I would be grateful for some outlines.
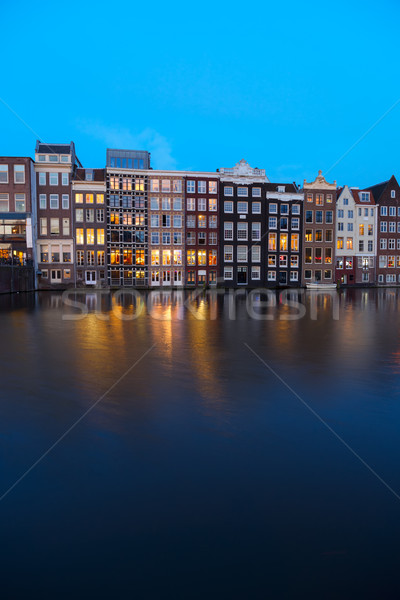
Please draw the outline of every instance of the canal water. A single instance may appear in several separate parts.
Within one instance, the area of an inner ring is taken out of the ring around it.
[[[223,599],[306,598],[400,598],[400,292],[396,290],[353,290],[344,292],[275,294],[154,293],[78,294],[44,293],[0,297],[1,364],[0,423],[1,479],[0,484],[1,598]]]

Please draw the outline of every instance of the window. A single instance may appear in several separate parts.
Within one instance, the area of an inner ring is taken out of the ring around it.
[[[347,230],[350,232],[354,231],[353,230],[353,223],[349,223],[351,222],[347,223],[347,227],[348,225]]]
[[[346,248],[349,249],[353,249],[353,239],[352,237],[348,237],[346,241]]]
[[[196,263],[196,254],[195,250],[187,250],[186,257],[186,258],[187,265],[195,265]]]
[[[44,263],[48,263],[49,261],[49,246],[47,245],[40,245],[40,262]]]
[[[281,217],[280,220],[280,229],[283,230],[287,230],[288,228],[288,218],[286,217]]]
[[[206,192],[206,181],[198,181],[198,193],[205,194]]]
[[[361,202],[369,202],[370,200],[370,193],[368,192],[361,192],[360,194],[360,198]]]
[[[187,201],[187,210],[190,211],[194,211],[195,209],[195,199],[193,198],[188,198]]]
[[[161,191],[164,192],[170,192],[171,190],[171,181],[168,179],[163,179],[161,183]]]
[[[293,217],[291,220],[291,225],[292,229],[298,230],[300,225],[300,219],[297,217]]]
[[[344,238],[342,237],[338,237],[337,240],[337,249],[343,249],[344,245]]]
[[[57,218],[51,218],[50,221],[50,231],[51,235],[59,235],[60,233],[59,219]]]
[[[226,245],[228,246],[224,246],[224,262],[232,262],[233,260],[233,246],[231,245]]]
[[[372,241],[368,241],[368,252],[372,252],[373,250],[373,243]]]
[[[395,190],[391,190],[391,198],[395,198],[396,196]]]
[[[227,213],[233,213],[233,202],[231,201],[224,201],[224,212]]]
[[[62,197],[62,209],[69,209],[69,195],[65,194],[63,194]]]
[[[187,192],[190,193],[195,193],[195,181],[191,180],[188,180],[187,183]]]
[[[80,209],[75,209],[75,218],[76,222],[83,222],[84,218],[84,216],[83,209],[79,208]]]
[[[315,222],[318,223],[323,223],[323,211],[318,210],[314,213],[316,214],[316,218]]]
[[[322,248],[315,248],[315,254],[314,259],[315,263],[320,264],[322,263]]]
[[[273,214],[277,214],[277,204],[275,203],[271,203],[269,206],[269,213]]]
[[[246,223],[237,223],[237,239],[240,240],[247,240],[248,238],[248,224]]]
[[[387,223],[386,221],[382,221],[380,224],[380,230],[383,234],[383,232],[387,232]]]
[[[174,197],[173,200],[173,210],[176,211],[181,211],[182,209],[182,198],[178,197]]]
[[[191,215],[187,216],[186,224],[188,228],[192,228],[196,227],[196,219],[194,215]]]
[[[182,245],[182,232],[174,232],[173,235],[173,243],[176,245]]]
[[[373,235],[373,225],[368,225],[368,234],[369,236]]]
[[[171,227],[171,216],[169,215],[163,214],[162,217],[162,227]]]
[[[8,183],[8,165],[0,165],[0,183]]]
[[[268,266],[276,266],[276,255],[269,255],[268,258]]]
[[[237,189],[237,193],[238,197],[247,197],[248,195],[248,188],[246,187],[238,187]]]
[[[159,232],[151,232],[151,244],[159,244]]]
[[[332,248],[325,248],[325,264],[331,264],[332,262]]]
[[[252,241],[260,241],[261,239],[261,223],[257,222],[253,222],[252,225]]]
[[[359,242],[359,252],[363,252],[364,250],[364,242],[365,241],[361,240]]]
[[[231,222],[225,222],[224,225],[224,239],[227,240],[233,240],[233,223]]]
[[[309,229],[305,230],[305,241],[308,242],[312,242],[313,240],[313,230]]]
[[[380,249],[383,250],[387,249],[387,240],[385,239],[381,239],[380,242]]]
[[[70,223],[69,218],[63,218],[62,221],[63,232],[63,236],[69,236],[70,234]]]
[[[77,245],[83,245],[84,243],[84,232],[83,228],[77,228],[76,231],[76,241]]]
[[[165,266],[171,265],[171,251],[169,250],[163,250],[162,253],[162,264]]]
[[[390,206],[389,209],[389,216],[396,216],[396,207],[394,206]]]
[[[333,211],[326,211],[325,216],[325,222],[328,224],[332,224],[333,222]]]
[[[232,267],[225,267],[224,270],[224,279],[227,280],[233,280],[233,271]]]
[[[337,230],[340,231],[344,231],[344,223],[342,222],[338,222],[337,225]]]
[[[86,243],[89,245],[93,245],[95,242],[94,229],[90,228],[89,227],[86,231]]]
[[[261,188],[257,187],[253,187],[252,190],[252,196],[255,197],[261,197]]]
[[[364,226],[365,225],[361,224],[359,226],[359,235],[362,236],[364,235]]]
[[[300,251],[299,250],[299,234],[292,234],[291,237],[291,251],[296,252]]]
[[[248,202],[238,202],[237,205],[237,210],[238,214],[247,214],[248,212]]]
[[[151,197],[150,200],[150,206],[151,210],[159,210],[159,198],[157,197]]]
[[[25,166],[23,165],[14,165],[14,183],[25,183]]]
[[[290,281],[298,281],[298,272],[296,271],[291,271],[290,274]]]
[[[204,198],[199,198],[198,201],[198,211],[202,211],[202,212],[206,211],[206,199]]]
[[[277,217],[269,217],[269,219],[268,223],[269,229],[276,229],[277,227]]]
[[[198,264],[199,265],[206,265],[207,263],[207,259],[206,250],[198,250],[197,254]]]
[[[65,186],[69,185],[69,177],[68,173],[62,173],[61,176],[62,181],[62,185]]]
[[[290,266],[293,268],[298,268],[299,264],[299,256],[297,255],[293,255],[295,256],[291,256],[290,261]]]
[[[288,235],[286,234],[280,234],[280,247],[279,245],[280,251],[287,251],[288,249]]]
[[[75,203],[83,203],[83,194],[81,193],[76,193],[75,196]]]
[[[252,266],[251,271],[251,278],[255,280],[260,280],[260,266]]]
[[[204,215],[198,215],[198,228],[206,228],[207,223],[206,216]]]
[[[349,201],[348,198],[343,198],[343,205],[348,205]]]
[[[387,266],[387,256],[379,256],[379,268],[386,268]]]
[[[59,198],[58,194],[50,194],[50,209],[58,209],[59,207]]]
[[[267,277],[268,281],[276,281],[276,271],[268,271],[268,273]]]
[[[310,247],[306,247],[305,250],[305,263],[310,264],[312,263],[312,248]]]
[[[97,244],[99,245],[103,245],[105,241],[105,238],[104,229],[97,229]]]
[[[104,210],[100,209],[98,209],[97,208],[96,213],[97,222],[104,222]]]
[[[315,241],[318,242],[322,242],[323,240],[323,230],[321,229],[317,229],[315,232]]]
[[[344,210],[342,209],[338,209],[338,218],[344,218]]]
[[[87,257],[87,265],[90,266],[94,266],[95,263],[94,258],[94,251],[90,250],[88,250],[86,255]]]
[[[104,194],[96,194],[96,200],[97,204],[104,204]]]
[[[261,247],[259,246],[252,246],[251,251],[251,256],[252,262],[260,262],[261,258]]]
[[[261,214],[261,203],[259,202],[252,202],[252,213],[255,214]]]
[[[390,250],[394,250],[395,248],[395,239],[389,239],[388,242],[388,249]]]
[[[47,236],[47,218],[40,218],[40,235]]]
[[[316,194],[316,199],[315,201],[316,205],[321,206],[323,205],[323,194]]]
[[[389,222],[389,233],[395,233],[396,231],[396,222]]]
[[[237,246],[237,261],[240,262],[247,262],[248,258],[248,250],[247,246]]]
[[[18,212],[25,212],[26,208],[25,203],[25,194],[15,194],[15,211]]]
[[[279,266],[282,268],[287,268],[287,255],[280,255],[279,258]]]
[[[209,228],[213,228],[213,229],[217,228],[217,216],[215,215],[211,215],[213,216],[209,216]]]
[[[305,216],[305,222],[308,223],[313,223],[313,211],[311,210],[307,210]]]
[[[58,173],[50,173],[49,176],[49,185],[54,186],[58,186]]]
[[[154,192],[158,192],[160,191],[159,180],[157,179],[151,179],[150,182],[150,191]]]
[[[269,233],[268,236],[268,249],[271,251],[276,251],[277,249],[277,234],[275,233]]]
[[[233,187],[227,186],[225,186],[224,189],[224,196],[233,196]]]
[[[208,264],[212,266],[216,266],[217,264],[217,250],[209,250],[208,255]]]
[[[381,206],[380,209],[380,215],[383,216],[387,216],[387,206]]]
[[[208,186],[209,184],[209,193],[212,194],[216,194],[217,192],[217,182],[215,181],[209,181]]]
[[[313,195],[312,193],[308,193],[307,196],[307,202],[313,202]]]

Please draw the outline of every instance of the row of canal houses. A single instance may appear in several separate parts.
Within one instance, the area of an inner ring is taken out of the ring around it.
[[[356,187],[337,187],[336,182],[327,182],[320,171],[315,181],[302,184],[270,182],[264,169],[253,168],[244,160],[229,168],[208,172],[153,170],[150,165],[150,153],[143,151],[107,149],[105,168],[84,168],[77,157],[74,144],[47,144],[37,141],[34,160],[28,157],[0,157],[0,263],[4,265],[29,264],[35,269],[36,287],[42,289],[77,287],[191,287],[195,286],[246,287],[295,287],[317,282],[344,285],[400,285],[400,189],[394,175],[387,181],[362,190]]]

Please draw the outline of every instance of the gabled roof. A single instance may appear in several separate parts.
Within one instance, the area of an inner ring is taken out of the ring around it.
[[[394,180],[394,181],[398,186],[396,178],[393,174],[392,177],[388,180],[378,184],[369,187],[364,191],[371,191],[373,194],[376,203],[379,203],[381,197],[390,183]]]
[[[361,190],[354,190],[353,188],[352,193],[354,200],[357,204],[364,205],[375,205],[375,201],[373,192],[369,189]],[[365,202],[361,201],[361,192],[369,192],[370,196],[369,202]]]

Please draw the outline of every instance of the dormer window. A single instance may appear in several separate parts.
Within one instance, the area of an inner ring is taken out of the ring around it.
[[[42,162],[46,161],[46,155],[40,154],[42,155],[38,155],[38,159],[41,163]]]
[[[368,192],[361,192],[360,196],[361,202],[370,202],[370,193]]]
[[[69,162],[69,156],[65,155],[62,155],[61,158],[61,162],[65,162],[63,163]]]
[[[93,172],[91,171],[86,170],[85,173],[85,180],[88,181],[93,181]]]
[[[278,186],[278,193],[285,193],[285,186]]]
[[[50,155],[49,156],[49,161],[52,162],[59,162],[59,160],[58,155],[52,154]]]

